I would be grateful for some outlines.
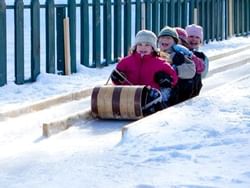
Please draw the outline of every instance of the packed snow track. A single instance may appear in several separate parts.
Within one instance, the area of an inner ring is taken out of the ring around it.
[[[24,149],[30,150],[30,146],[35,147],[35,143],[46,142],[52,141],[53,142],[61,142],[62,146],[69,140],[73,139],[77,140],[87,147],[89,146],[101,149],[115,145],[121,141],[121,128],[132,122],[128,121],[118,121],[90,119],[80,119],[74,122],[70,128],[53,136],[48,139],[42,135],[42,126],[44,122],[59,119],[71,113],[76,113],[80,110],[89,109],[90,105],[90,97],[51,107],[37,112],[29,113],[17,117],[1,119],[0,124],[1,128],[0,135],[0,143],[2,143],[2,147],[8,147],[8,152],[1,155],[11,155],[12,151],[20,150],[20,152],[25,152]],[[204,79],[201,95],[213,89],[229,83],[234,82],[249,75],[250,66],[249,59],[250,57],[247,51],[243,51],[239,57],[243,59],[236,58],[238,63],[229,65],[234,57],[233,55],[228,57],[217,60],[210,63],[210,73],[206,79]]]

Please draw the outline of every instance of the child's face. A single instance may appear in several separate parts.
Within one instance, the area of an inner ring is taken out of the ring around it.
[[[188,41],[191,49],[198,49],[201,43],[201,39],[199,37],[195,36],[188,36]]]
[[[165,52],[169,50],[175,43],[174,39],[170,36],[163,36],[158,39],[158,43],[160,48],[160,50]]]
[[[148,55],[152,53],[153,52],[153,48],[150,44],[146,43],[138,43],[136,47],[136,52],[142,55]]]

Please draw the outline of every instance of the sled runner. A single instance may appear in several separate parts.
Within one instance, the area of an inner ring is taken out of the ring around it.
[[[92,116],[102,119],[119,119],[136,120],[162,109],[161,106],[162,97],[160,92],[158,90],[143,86],[130,85],[130,86],[105,85],[100,87],[95,87],[92,92],[91,99],[91,110]]]

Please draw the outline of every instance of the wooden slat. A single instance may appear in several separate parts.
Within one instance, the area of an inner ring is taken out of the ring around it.
[[[75,122],[81,120],[79,119],[86,120],[90,119],[92,118],[90,110],[85,110],[83,111],[82,111],[75,113],[69,115],[60,119],[59,119],[49,122],[43,124],[43,131],[42,135],[45,137],[49,137],[50,136],[61,132],[67,129],[72,126]]]

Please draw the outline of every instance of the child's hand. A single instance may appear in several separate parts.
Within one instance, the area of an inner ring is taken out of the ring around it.
[[[194,53],[187,48],[182,45],[177,44],[173,46],[173,48],[175,51],[180,53],[184,55],[185,56],[187,56],[191,58],[193,54]]]
[[[119,72],[119,71],[115,69],[111,74],[111,80],[116,84],[120,84],[124,82],[126,78],[125,74],[121,72]]]
[[[160,72],[155,73],[154,78],[156,83],[158,83],[160,87],[164,87],[166,88],[171,87],[172,83],[171,85],[172,79],[169,75],[162,71],[158,71]]]
[[[183,54],[179,52],[176,52],[173,57],[172,60],[173,64],[175,64],[177,66],[182,64],[185,63],[185,58]]]
[[[204,53],[202,52],[194,51],[194,53],[197,57],[202,59],[205,60],[205,58],[206,58]]]

